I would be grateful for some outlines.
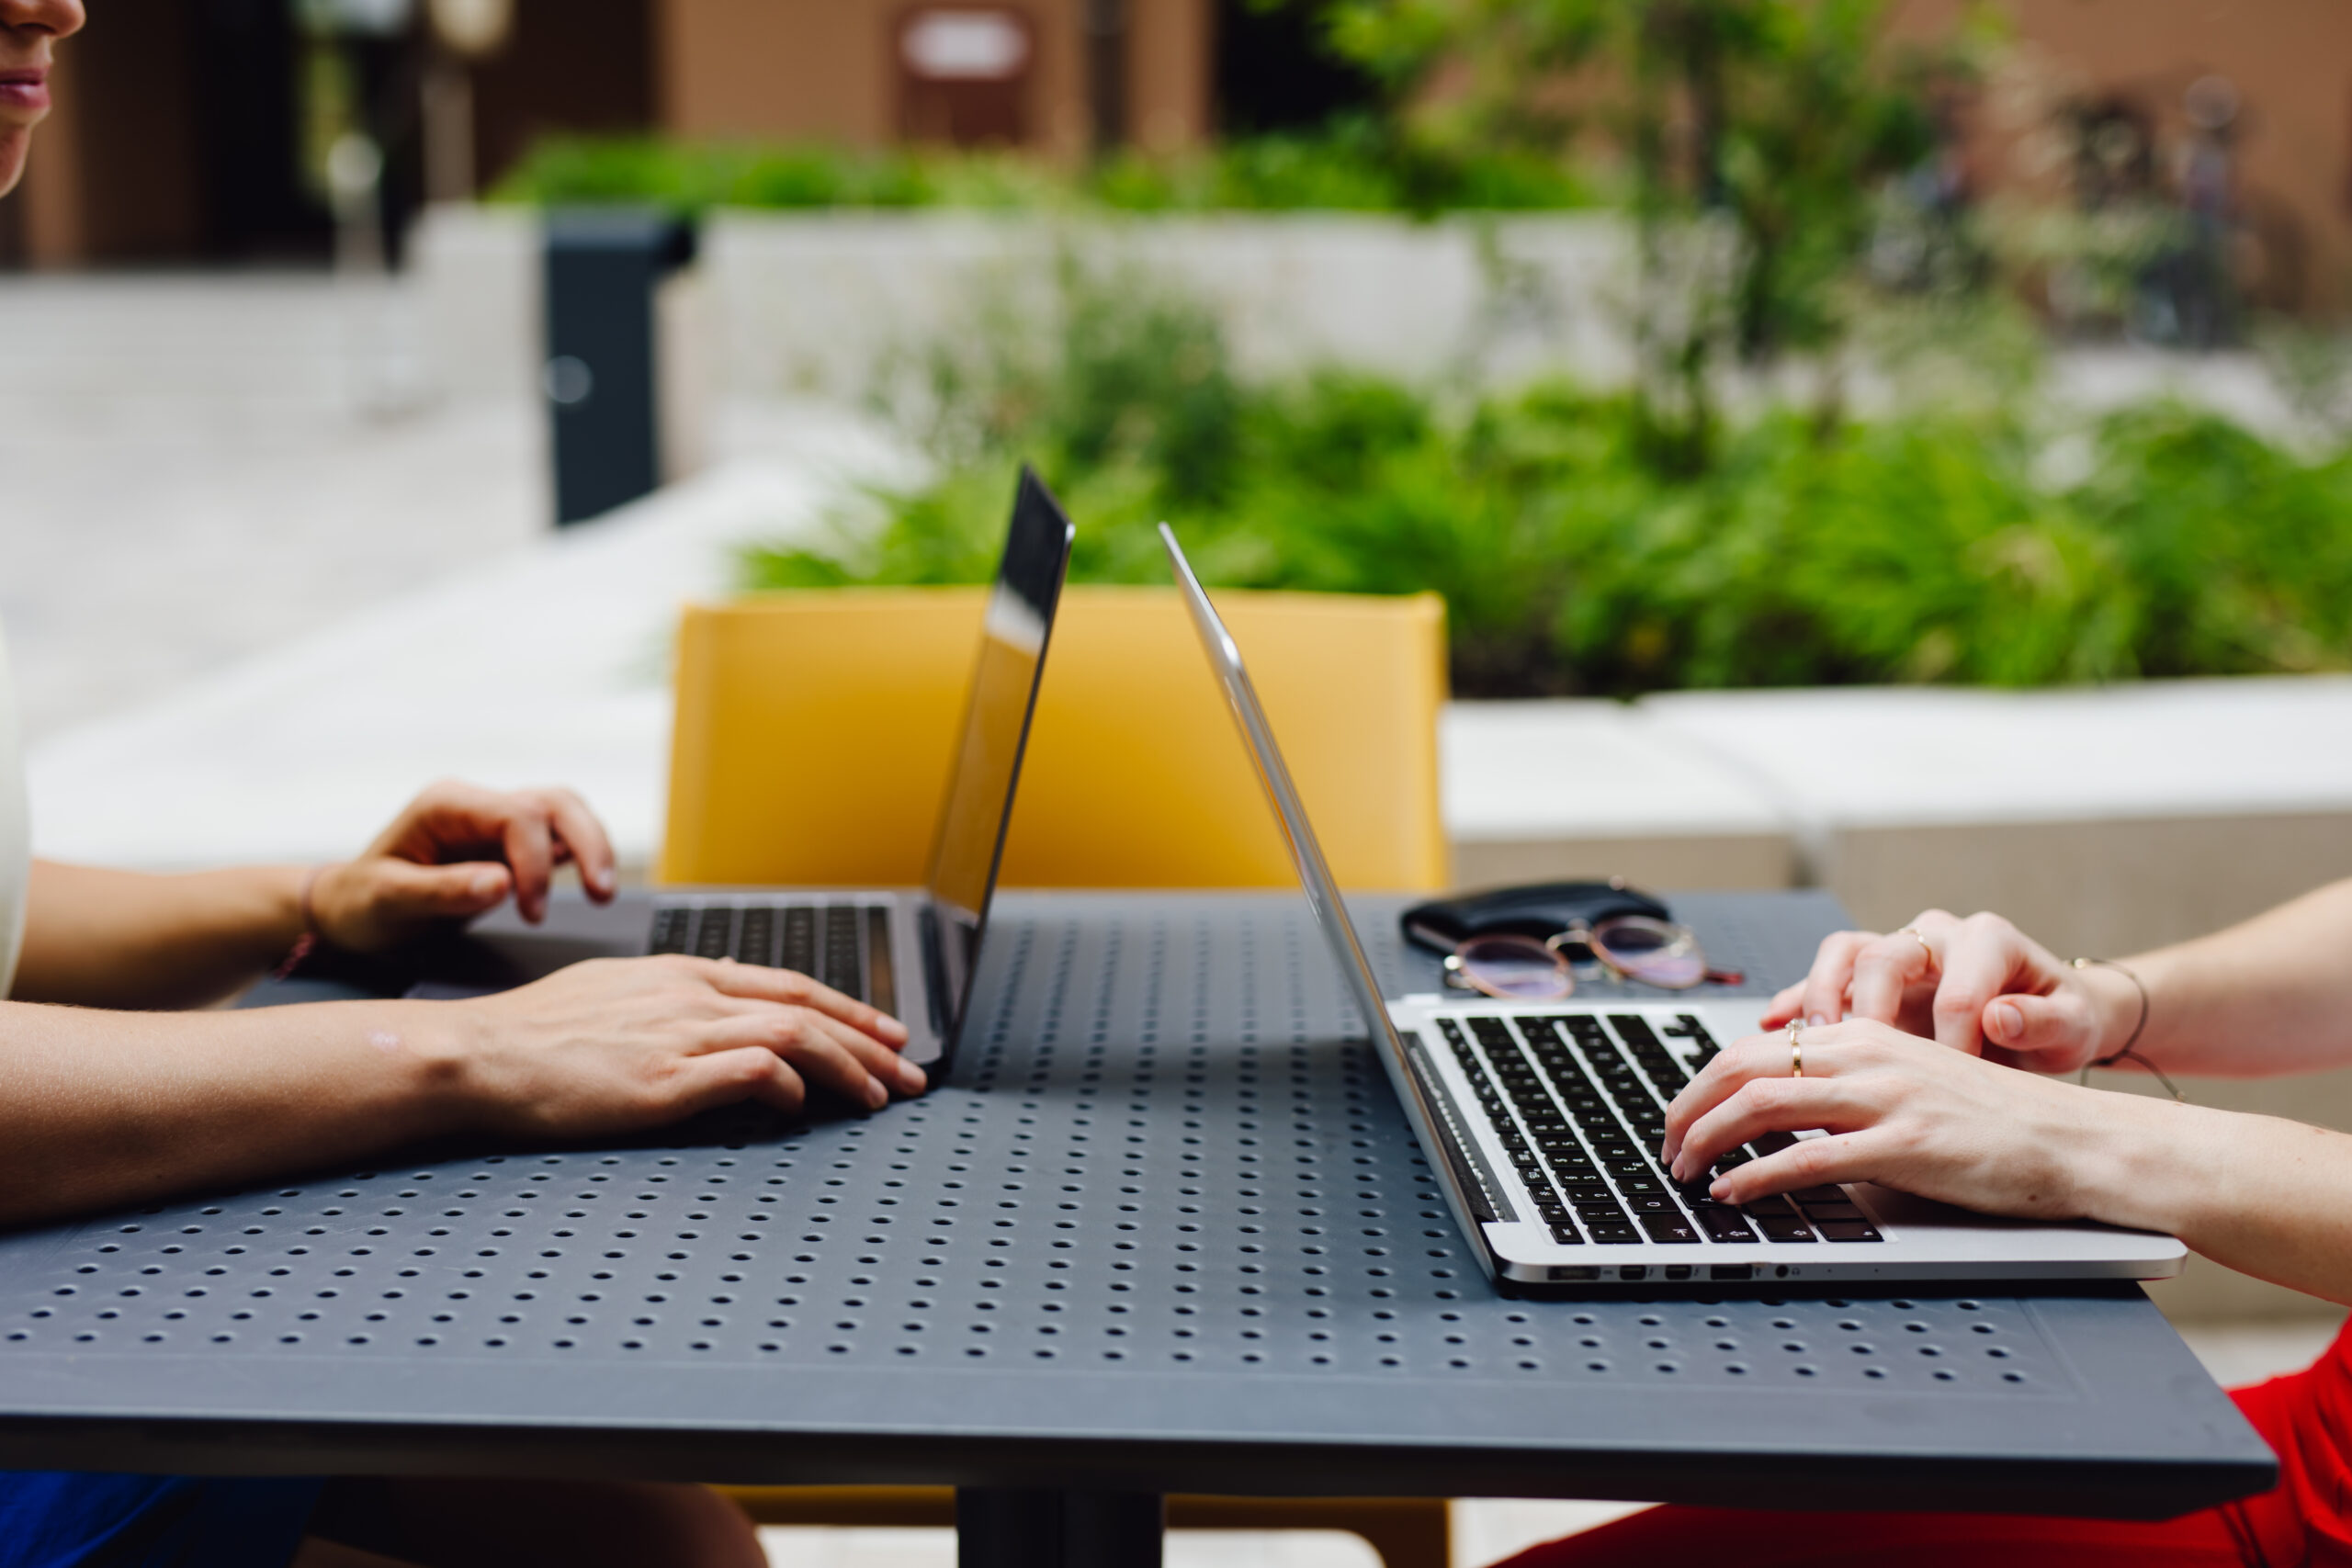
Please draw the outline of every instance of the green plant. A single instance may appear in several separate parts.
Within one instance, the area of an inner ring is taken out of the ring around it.
[[[1401,138],[1383,123],[1351,118],[1316,132],[1233,139],[1210,148],[1164,155],[1130,151],[1072,171],[1005,152],[917,149],[864,152],[831,144],[699,143],[643,137],[552,138],[543,141],[499,184],[495,199],[542,205],[634,202],[691,214],[719,207],[779,209],[953,208],[1157,213],[1324,209],[1424,215],[1460,209],[1540,209],[1581,206],[1590,199],[1589,187],[1560,161],[1513,149],[1436,151]]]
[[[1290,0],[1320,15],[1335,51],[1388,83],[1399,113],[1430,146],[1516,148],[1559,160],[1577,149],[1616,166],[1639,230],[1643,288],[1634,321],[1646,448],[1662,467],[1689,474],[1713,459],[1715,366],[1726,349],[1753,364],[1789,351],[1833,357],[1847,333],[1849,286],[1882,222],[1881,189],[1936,148],[1936,87],[1968,66],[1974,26],[1933,48],[1898,49],[1883,31],[1886,0]],[[1825,379],[1824,425],[1834,423],[1836,382]]]
[[[2163,404],[2071,424],[2011,394],[1821,428],[1809,414],[1781,408],[1722,433],[1716,461],[1702,472],[1666,471],[1649,459],[1641,400],[1557,384],[1446,400],[1375,378],[1329,371],[1260,386],[1234,375],[1214,319],[1139,277],[1068,264],[1061,277],[1060,329],[991,332],[933,359],[920,434],[941,466],[935,484],[883,502],[879,529],[845,529],[828,548],[754,549],[743,561],[751,586],[978,582],[990,573],[1017,463],[1033,459],[1062,494],[1080,529],[1072,576],[1081,581],[1164,582],[1154,525],[1172,520],[1212,584],[1363,592],[1440,592],[1447,599],[1455,688],[1468,694],[1633,694],[1666,688],[1916,681],[2011,685],[2352,666],[2352,453],[2301,457],[2213,415]],[[2045,460],[2054,438],[2081,448],[2070,476]]]

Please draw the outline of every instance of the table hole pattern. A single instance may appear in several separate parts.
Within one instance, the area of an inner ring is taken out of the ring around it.
[[[976,1027],[948,1083],[876,1115],[787,1121],[740,1111],[631,1145],[548,1153],[485,1152],[258,1189],[0,1240],[0,1358],[60,1354],[356,1361],[480,1359],[716,1365],[783,1380],[815,1365],[924,1376],[957,1367],[1116,1377],[1185,1372],[1694,1389],[1810,1385],[2006,1397],[2072,1397],[2071,1383],[2022,1304],[2008,1298],[1572,1303],[1501,1297],[1464,1245],[1368,1047],[1343,1040],[1354,1020],[1305,910],[1282,898],[1129,899],[1065,900],[1052,916],[1009,898],[974,1005]],[[1386,920],[1366,933],[1392,983],[1408,959]]]

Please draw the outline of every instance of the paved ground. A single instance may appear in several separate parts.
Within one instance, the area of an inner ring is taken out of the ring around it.
[[[0,608],[15,655],[26,726],[36,739],[160,694],[193,677],[435,579],[468,559],[513,548],[539,529],[546,507],[529,407],[418,407],[400,396],[401,364],[384,352],[389,301],[377,292],[354,299],[319,277],[28,278],[0,280],[0,464],[8,494],[0,520]]]
[[[351,620],[371,607],[525,548],[550,527],[544,432],[534,402],[431,398],[407,298],[380,285],[344,286],[316,275],[53,277],[0,274],[0,620],[9,637],[29,740],[157,699],[188,681]],[[771,453],[821,465],[845,446],[871,467],[876,443],[837,411],[747,405],[720,412],[711,458]]]

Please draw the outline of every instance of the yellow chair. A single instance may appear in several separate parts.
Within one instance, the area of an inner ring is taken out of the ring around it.
[[[679,640],[669,817],[659,876],[667,883],[901,886],[922,881],[980,622],[978,589],[792,592],[686,611]],[[1006,851],[1006,886],[1082,887],[1221,887],[1295,886],[1271,813],[1173,590],[1080,586],[1068,589],[1056,626]],[[1420,890],[1444,886],[1449,869],[1439,807],[1434,727],[1445,693],[1443,604],[1433,595],[1396,598],[1224,592],[1217,601],[1245,654],[1338,880],[1354,889]]]
[[[980,625],[979,590],[845,590],[768,595],[686,611],[679,638],[670,809],[660,874],[669,883],[884,886],[921,882]],[[1182,606],[1172,590],[1078,586],[1065,591],[1008,840],[1002,879],[1009,886],[1090,887],[1295,886],[1268,807]],[[1442,604],[1433,594],[1397,599],[1223,592],[1216,597],[1246,657],[1338,880],[1355,888],[1412,890],[1442,886],[1449,869],[1439,809],[1434,728],[1446,690]],[[1283,1499],[1175,1496],[1168,1506],[1172,1528],[1347,1529],[1369,1540],[1388,1568],[1446,1568],[1451,1528],[1442,1498]],[[955,1495],[946,1488],[722,1488],[761,1524],[952,1525]]]

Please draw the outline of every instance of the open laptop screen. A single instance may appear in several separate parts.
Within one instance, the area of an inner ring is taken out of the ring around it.
[[[1336,881],[1324,856],[1237,646],[1195,575],[1171,528],[1162,522],[1159,532],[1183,600],[1261,784],[1274,811],[1313,913],[1332,951],[1373,1043],[1402,1062],[1404,1051]]]
[[[933,992],[945,1004],[940,1032],[951,1050],[957,1036],[981,931],[996,879],[1049,636],[1068,564],[1074,530],[1056,500],[1033,471],[1023,468],[1004,554],[988,604],[959,744],[941,812],[928,880],[933,917],[940,921],[933,950],[947,971]]]

